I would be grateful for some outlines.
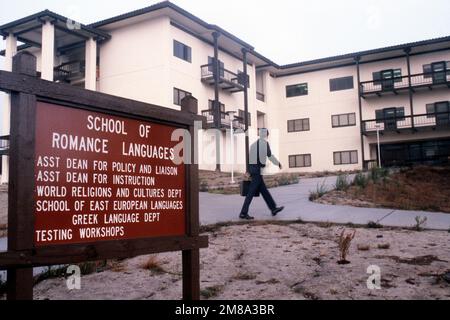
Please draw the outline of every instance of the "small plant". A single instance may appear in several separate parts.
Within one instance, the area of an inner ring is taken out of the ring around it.
[[[327,189],[325,186],[326,179],[320,184],[318,183],[315,191],[310,191],[309,199],[310,201],[314,201],[320,198],[326,194],[327,193]]]
[[[342,174],[338,175],[335,185],[335,189],[339,191],[347,191],[350,185],[348,181],[348,175],[346,174]]]
[[[200,183],[199,190],[201,192],[208,192],[209,188],[208,182],[204,180],[203,179]]]
[[[389,172],[388,169],[384,168],[374,167],[370,170],[370,177],[374,183],[376,183],[380,181],[382,178],[383,180],[385,179],[389,176]]]
[[[219,285],[214,286],[208,287],[202,290],[201,291],[200,293],[203,298],[208,299],[218,296],[223,289],[223,286]]]
[[[161,265],[161,263],[158,259],[156,255],[152,256],[150,256],[147,261],[142,264],[141,267],[142,269],[149,270],[157,274],[165,273],[165,271]]]
[[[415,225],[413,227],[414,230],[419,231],[423,231],[424,227],[425,226],[427,221],[427,217],[423,217],[417,216],[415,218]]]
[[[298,175],[294,174],[284,174],[276,178],[277,185],[279,186],[283,186],[287,185],[296,184],[299,182],[299,178]]]
[[[378,249],[385,250],[391,249],[390,248],[390,244],[388,243],[381,243],[383,244],[378,244]]]
[[[383,228],[383,226],[377,222],[371,221],[369,221],[367,225],[367,228],[372,229],[378,229]]]
[[[370,245],[368,245],[358,244],[357,247],[358,250],[361,251],[369,251],[370,249]]]
[[[245,281],[252,280],[256,279],[257,276],[255,274],[251,273],[246,273],[248,272],[242,273],[244,272],[239,272],[234,278],[234,279],[239,280],[243,280]]]
[[[337,264],[347,264],[351,263],[347,260],[347,256],[350,248],[351,242],[354,238],[356,233],[356,229],[351,233],[345,234],[345,229],[343,229],[339,239],[339,245],[340,259]]]
[[[364,173],[360,172],[355,176],[353,183],[354,185],[359,187],[362,189],[366,188],[368,184],[368,179]]]

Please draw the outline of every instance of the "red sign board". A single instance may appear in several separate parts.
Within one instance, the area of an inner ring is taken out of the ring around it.
[[[186,235],[186,230],[186,184],[184,164],[175,164],[178,141],[171,141],[172,134],[176,127],[82,110],[38,101],[36,110],[35,185],[35,245],[39,247],[60,244],[73,244],[90,242]]]

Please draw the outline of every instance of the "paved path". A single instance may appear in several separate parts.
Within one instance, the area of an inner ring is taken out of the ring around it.
[[[386,209],[370,208],[361,208],[346,206],[325,205],[309,202],[309,191],[316,190],[317,184],[324,183],[330,190],[337,177],[328,177],[325,178],[301,179],[299,184],[275,188],[270,190],[278,205],[285,206],[285,210],[273,219],[262,198],[254,198],[249,214],[260,220],[292,220],[301,219],[308,222],[324,222],[366,224],[371,221],[377,222],[385,226],[410,227],[414,225],[416,216],[428,217],[427,223],[425,227],[429,229],[450,230],[450,214]],[[238,217],[244,198],[238,195],[219,195],[207,193],[200,193],[200,220],[203,225],[232,221],[239,221]]]
[[[270,191],[279,205],[285,206],[285,210],[276,217],[272,217],[262,198],[254,198],[249,214],[254,216],[258,220],[294,220],[301,219],[307,222],[326,222],[343,223],[366,224],[371,221],[377,222],[385,226],[410,227],[414,225],[416,216],[427,217],[426,229],[450,230],[450,214],[415,211],[408,211],[372,208],[360,208],[345,206],[324,205],[315,203],[309,201],[309,192],[316,189],[317,185],[323,183],[329,190],[336,181],[336,177],[328,177],[325,178],[301,179],[299,184],[275,188]],[[244,199],[238,195],[218,195],[207,193],[200,193],[200,220],[202,225],[213,224],[220,222],[239,221],[238,215]],[[7,246],[6,238],[0,238],[0,252],[6,250]],[[39,274],[48,268],[35,268],[34,273]],[[4,280],[5,273],[0,271],[0,279]]]

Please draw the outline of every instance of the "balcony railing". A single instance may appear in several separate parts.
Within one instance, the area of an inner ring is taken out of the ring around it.
[[[264,102],[265,102],[265,95],[262,93],[257,91],[256,94],[257,101],[258,100]]]
[[[367,120],[362,122],[363,133],[367,135],[376,134],[377,128],[382,134],[391,132],[395,132],[399,133],[405,130],[412,130],[416,131],[430,129],[434,130],[445,129],[450,129],[450,112],[444,112],[442,113],[438,113],[422,114],[418,115],[387,118],[375,120]]]
[[[54,81],[69,82],[79,80],[85,78],[85,61],[81,60],[75,60],[77,61],[72,61],[64,63],[54,68]]]
[[[207,128],[209,129],[211,128],[215,128],[215,120],[214,122],[215,116],[214,117],[215,111],[211,109],[207,109],[209,110],[203,110],[202,112],[202,116],[206,117]],[[220,129],[230,129],[231,121],[232,123],[231,118],[229,114],[221,111],[220,114]],[[234,119],[233,124],[233,128],[236,129],[240,129],[244,130],[245,126],[244,123],[244,119],[241,117],[235,116]]]
[[[396,77],[389,79],[384,79],[362,82],[360,83],[362,96],[366,96],[374,94],[379,96],[385,93],[393,93],[398,94],[400,91],[409,89],[409,76],[404,76],[400,77]],[[411,89],[425,88],[429,88],[431,89],[436,86],[446,86],[450,88],[450,73],[443,71],[445,72],[424,73],[411,75]]]
[[[0,136],[0,156],[3,155],[7,155],[9,150],[10,143],[9,140],[9,136]]]
[[[220,68],[219,73],[219,85],[223,90],[228,91],[232,93],[239,92],[244,90],[244,86],[239,79],[239,75],[224,68]],[[214,72],[214,68],[213,64],[207,64],[201,66],[201,80],[206,83],[213,85],[215,84]]]

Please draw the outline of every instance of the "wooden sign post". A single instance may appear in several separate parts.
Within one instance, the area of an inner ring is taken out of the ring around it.
[[[19,53],[13,59],[13,73],[0,71],[0,89],[11,94],[10,170],[8,220],[8,251],[0,254],[0,269],[7,269],[8,300],[24,300],[33,298],[33,267],[77,263],[87,261],[134,257],[140,255],[172,251],[182,251],[183,278],[183,300],[199,300],[199,249],[208,247],[208,238],[199,235],[198,167],[194,162],[194,121],[205,121],[193,111],[195,100],[190,101],[189,112],[183,112],[38,79],[36,75],[36,58],[28,53]],[[173,134],[178,128],[190,133],[191,141],[174,141]],[[191,164],[177,161],[190,155]],[[185,143],[192,143],[186,148],[178,148]]]

